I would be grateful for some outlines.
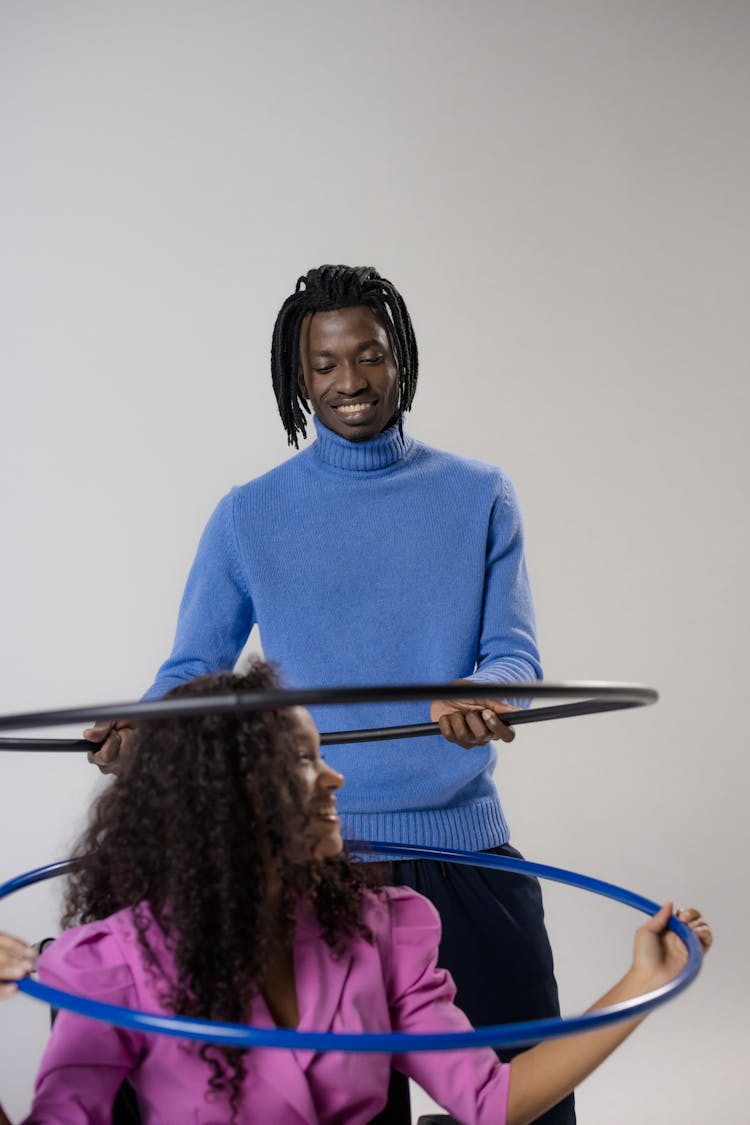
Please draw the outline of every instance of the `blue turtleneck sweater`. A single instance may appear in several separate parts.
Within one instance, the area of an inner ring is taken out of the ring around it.
[[[181,605],[173,651],[144,698],[158,698],[174,686],[201,674],[232,668],[253,625],[258,622],[265,659],[276,663],[285,686],[310,687],[451,681],[460,678],[494,683],[541,677],[518,507],[511,483],[498,468],[429,448],[392,428],[372,440],[353,444],[316,421],[318,440],[269,473],[231,491],[217,506],[202,536]],[[325,748],[325,758],[347,778],[338,800],[345,836],[472,849],[487,848],[507,841],[509,833],[492,776],[496,758],[495,745],[467,750],[436,736]],[[321,731],[429,721],[429,702],[313,708]]]

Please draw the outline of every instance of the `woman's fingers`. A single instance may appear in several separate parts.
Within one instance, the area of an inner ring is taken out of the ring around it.
[[[674,910],[672,902],[668,901],[660,909],[645,925],[644,929],[656,935],[665,933],[670,918],[673,914],[682,923],[689,926],[700,942],[704,953],[710,949],[713,943],[713,936],[710,926],[702,916],[699,910],[693,907]]]
[[[661,906],[658,912],[649,918],[642,928],[650,933],[659,934],[665,930],[669,921],[673,914],[673,902],[669,900]]]
[[[713,935],[709,925],[696,908],[681,909],[677,911],[677,916],[680,921],[689,926],[700,942],[704,953],[710,949],[713,943]]]
[[[6,998],[16,991],[17,986],[13,982],[21,979],[27,975],[33,970],[36,959],[36,954],[33,948],[11,935],[0,933],[0,999]]]

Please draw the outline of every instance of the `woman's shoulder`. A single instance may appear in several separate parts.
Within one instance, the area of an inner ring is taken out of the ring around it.
[[[376,891],[369,890],[365,891],[363,903],[363,921],[376,933],[385,930],[395,942],[430,941],[439,942],[441,933],[440,916],[431,902],[413,889],[403,886],[385,886]]]
[[[128,954],[118,934],[118,915],[112,915],[105,918],[73,927],[65,931],[44,950],[38,961],[38,969],[41,982],[56,987],[70,988],[90,996],[98,996],[111,990],[111,986],[121,988],[132,976],[128,961]]]
[[[103,918],[73,927],[65,931],[48,946],[39,958],[38,967],[40,979],[43,983],[76,991],[91,997],[98,997],[130,987],[139,992],[138,983],[146,978],[143,951],[138,936],[135,913],[130,907]],[[158,959],[163,961],[164,945],[159,929],[151,925],[149,929],[149,944]],[[151,918],[146,909],[146,920]]]
[[[384,982],[390,1005],[401,1003],[400,999],[412,993],[417,983],[435,980],[436,985],[447,990],[446,995],[454,993],[453,985],[445,973],[436,969],[441,933],[441,923],[439,913],[428,899],[408,887],[385,887],[376,895],[370,892],[366,896],[367,906],[363,912],[363,920],[371,930],[381,963]]]

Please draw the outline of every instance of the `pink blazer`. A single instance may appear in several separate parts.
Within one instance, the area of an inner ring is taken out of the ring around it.
[[[322,938],[310,907],[299,910],[293,947],[301,1030],[389,1031],[468,1030],[471,1024],[453,1002],[455,990],[450,974],[435,966],[441,926],[436,911],[427,900],[407,888],[388,888],[383,899],[367,893],[363,917],[374,933],[375,944],[353,938],[345,956],[336,960]],[[469,1125],[505,1125],[510,1067],[499,1063],[491,1049],[404,1054],[396,1056],[256,1048],[248,1052],[239,1125],[366,1125],[385,1105],[391,1064],[410,1077],[459,1120]],[[126,1075],[136,1089],[145,1125],[222,1125],[230,1120],[227,1096],[207,1096],[208,1067],[198,1056],[199,1044],[122,1030],[63,1011],[57,1018],[39,1070],[31,1112],[25,1125],[110,1125],[112,1101]],[[42,981],[102,1001],[160,1012],[165,1011],[141,955],[129,909],[64,933],[40,958],[39,971]],[[252,1003],[247,1022],[273,1028],[274,1020],[260,995]],[[155,927],[151,939],[167,978],[175,970],[170,956]]]

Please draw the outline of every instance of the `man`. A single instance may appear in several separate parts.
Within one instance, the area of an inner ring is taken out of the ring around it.
[[[173,651],[144,698],[158,698],[175,685],[200,674],[232,667],[254,623],[258,623],[265,658],[276,664],[290,687],[461,681],[500,683],[541,677],[518,507],[511,483],[499,469],[429,448],[406,434],[402,422],[417,389],[418,353],[408,309],[394,286],[370,267],[323,266],[302,276],[276,318],[271,356],[274,391],[290,444],[296,446],[312,409],[318,440],[271,472],[232,491],[219,503],[203,534],[181,604]],[[491,740],[514,738],[500,717],[510,708],[496,699],[464,700],[432,702],[428,717],[439,722],[442,736],[326,748],[326,759],[349,778],[338,804],[348,838],[515,853],[492,775],[497,758]],[[409,883],[433,899],[443,918],[441,961],[456,979],[459,1003],[476,1025],[557,1014],[557,995],[537,882],[494,872],[416,862],[394,863],[392,881]],[[322,731],[424,722],[427,703],[317,708],[314,715]],[[89,756],[105,771],[116,769],[120,751],[132,744],[132,729],[121,722],[86,732],[103,746]],[[572,1105],[563,1105],[541,1119],[550,1124],[574,1121]],[[393,1121],[409,1119],[394,1099]]]

